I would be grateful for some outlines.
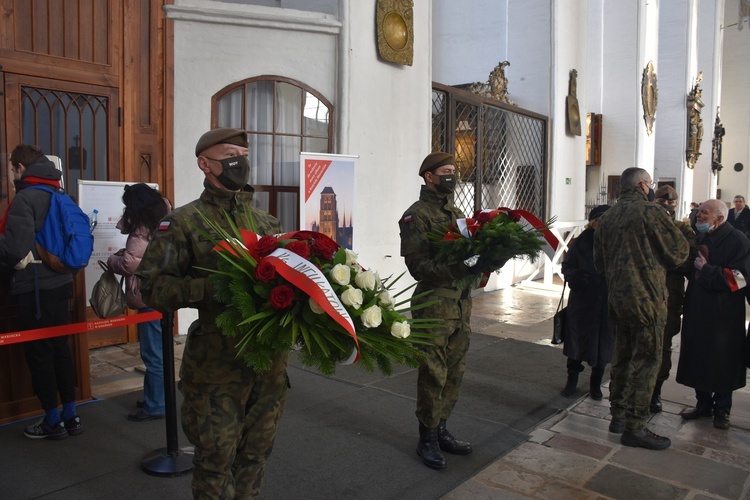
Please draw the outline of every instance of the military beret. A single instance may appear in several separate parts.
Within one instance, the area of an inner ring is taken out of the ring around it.
[[[672,186],[668,185],[663,185],[656,190],[655,194],[655,198],[660,198],[668,200],[677,200],[679,197],[676,191]]]
[[[453,155],[443,152],[433,152],[426,156],[421,165],[419,171],[419,175],[423,176],[425,172],[433,170],[441,166],[448,165],[455,165],[455,161]]]
[[[248,147],[248,140],[246,131],[241,129],[231,128],[217,128],[203,134],[198,141],[196,145],[195,152],[196,157],[200,156],[200,153],[209,148],[215,145],[225,143],[232,144],[244,147]]]
[[[588,216],[588,220],[591,221],[599,217],[605,213],[610,207],[609,205],[601,205],[594,207],[590,212]]]

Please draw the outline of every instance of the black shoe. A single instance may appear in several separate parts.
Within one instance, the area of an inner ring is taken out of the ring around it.
[[[633,447],[640,447],[653,450],[663,450],[671,446],[671,441],[669,438],[657,435],[648,429],[646,428],[637,431],[625,431],[622,435],[620,441],[622,445]]]
[[[416,451],[418,455],[422,458],[423,463],[430,468],[438,470],[444,469],[448,466],[443,454],[442,456],[438,442],[437,432],[437,428],[427,428],[420,424],[420,437]]]
[[[655,394],[654,394],[651,399],[650,405],[649,408],[651,413],[658,413],[662,411],[662,403],[659,395]]]
[[[601,385],[603,377],[604,372],[604,368],[598,367],[592,367],[592,371],[590,379],[590,390],[589,394],[592,400],[601,401],[603,398],[603,394],[601,390]]]
[[[139,408],[139,409],[144,407],[145,403],[146,402],[142,399],[138,399],[136,402],[136,407]]]
[[[726,410],[718,409],[714,412],[713,425],[715,428],[725,430],[730,428],[729,414]]]
[[[163,419],[165,414],[149,414],[145,412],[142,408],[135,413],[131,413],[127,416],[128,420],[135,421],[145,421]]]
[[[69,436],[67,430],[63,421],[58,422],[55,426],[50,426],[43,417],[38,423],[27,426],[24,432],[25,436],[32,439],[43,439],[58,440],[65,439]]]
[[[562,396],[569,398],[573,397],[575,394],[579,376],[579,372],[570,373],[570,369],[569,371],[565,387],[561,392]]]
[[[692,420],[701,418],[712,417],[714,412],[712,408],[703,408],[696,406],[693,410],[685,411],[680,414],[683,419],[688,420]]]
[[[467,442],[458,440],[447,430],[445,420],[442,419],[437,429],[437,437],[440,450],[449,453],[459,455],[466,455],[472,452],[471,444]]]
[[[609,425],[609,432],[617,434],[621,434],[624,432],[625,420],[623,419],[613,417]]]
[[[69,435],[73,436],[80,435],[83,431],[83,426],[80,417],[76,415],[73,417],[64,421],[66,429]]]

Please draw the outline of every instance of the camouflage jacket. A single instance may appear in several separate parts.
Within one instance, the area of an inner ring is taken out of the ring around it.
[[[462,262],[439,262],[434,259],[437,249],[435,245],[430,243],[428,236],[431,232],[444,228],[453,223],[459,218],[465,217],[463,213],[453,205],[450,195],[431,190],[426,186],[422,186],[419,200],[406,210],[399,222],[401,241],[401,254],[412,277],[419,282],[415,290],[415,295],[428,290],[433,290],[434,294],[422,300],[439,300],[445,304],[438,306],[439,311],[433,310],[426,313],[433,316],[449,319],[460,317],[459,301],[462,293],[452,286],[452,282],[470,274],[469,268]],[[470,300],[469,296],[462,300]]]
[[[171,312],[181,308],[198,308],[202,325],[209,328],[223,307],[214,297],[212,283],[207,279],[210,273],[199,268],[216,269],[218,256],[212,250],[215,244],[198,231],[197,227],[216,237],[201,217],[199,211],[225,229],[230,229],[225,214],[229,214],[238,228],[249,229],[251,225],[244,213],[250,214],[254,220],[258,233],[262,235],[274,234],[282,232],[278,219],[252,206],[253,192],[249,185],[241,192],[225,192],[205,182],[205,188],[200,198],[171,212],[163,219],[149,244],[135,273],[141,279],[141,292],[144,302],[150,307],[163,312]]]
[[[606,276],[610,309],[617,321],[636,324],[648,324],[663,323],[666,319],[667,302],[666,271],[682,264],[688,257],[689,245],[684,235],[660,205],[647,201],[644,192],[633,189],[623,192],[617,203],[602,216],[602,224],[595,234],[594,256],[596,268]]]

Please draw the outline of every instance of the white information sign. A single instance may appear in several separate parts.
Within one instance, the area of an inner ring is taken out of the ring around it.
[[[87,304],[94,285],[103,272],[98,260],[106,261],[108,257],[120,249],[125,247],[127,236],[120,233],[116,226],[124,211],[122,196],[126,185],[135,184],[131,182],[119,182],[78,180],[77,193],[79,206],[85,213],[90,215],[94,210],[98,210],[97,219],[97,225],[93,232],[94,238],[94,248],[89,264],[85,269],[85,279]],[[153,189],[158,189],[158,184],[148,183]]]

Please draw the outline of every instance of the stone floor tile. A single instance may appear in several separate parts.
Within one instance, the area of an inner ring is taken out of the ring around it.
[[[608,432],[610,420],[583,415],[571,411],[568,416],[550,429],[554,432],[575,436],[586,440],[603,444],[615,444],[619,445],[619,435]]]
[[[538,444],[542,444],[548,441],[557,435],[555,433],[541,428],[537,428],[531,432],[529,439],[530,442]]]
[[[97,352],[96,356],[99,360],[111,363],[115,363],[119,362],[123,360],[130,360],[134,358],[139,359],[141,358],[136,354],[138,353],[132,355],[127,353],[121,349],[116,349],[98,353]]]
[[[608,464],[594,475],[585,485],[586,489],[593,491],[614,499],[630,500],[635,499],[683,499],[690,493],[688,489],[678,487],[671,484],[618,467]]]
[[[531,473],[563,480],[572,484],[583,485],[600,467],[600,461],[568,452],[530,443],[524,443],[504,457],[503,461]]]
[[[597,401],[587,398],[575,407],[575,412],[577,413],[603,419],[610,415],[610,409],[608,400]]]
[[[612,451],[614,447],[595,443],[575,437],[562,434],[558,434],[544,444],[548,447],[570,452],[600,460],[608,456]]]
[[[442,500],[519,500],[529,498],[527,496],[500,489],[491,487],[472,479],[464,483],[446,495],[442,497]]]
[[[714,450],[709,450],[707,456],[713,460],[729,465],[737,466],[746,470],[750,471],[750,457],[744,454],[740,455],[724,451]]]
[[[735,466],[720,463],[710,459],[670,449],[662,451],[654,451],[638,448],[622,447],[609,461],[645,475],[657,475],[660,479],[676,484],[684,485],[687,489],[693,488],[705,491],[728,498],[737,498],[750,474],[748,471]]]
[[[597,493],[589,491],[556,481],[552,481],[547,484],[537,493],[535,497],[538,498],[553,500],[595,500],[601,497]]]
[[[473,478],[489,487],[502,489],[526,495],[533,495],[537,491],[548,481],[546,475],[537,473],[539,471],[528,471],[509,461],[501,459],[478,473],[478,474]]]
[[[711,417],[702,419],[685,422],[675,437],[678,439],[696,444],[708,448],[721,450],[737,454],[746,454],[748,449],[750,449],[750,433],[742,429],[736,429],[722,430],[714,428]]]

